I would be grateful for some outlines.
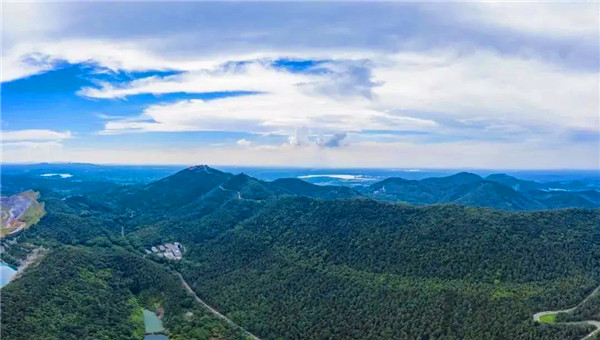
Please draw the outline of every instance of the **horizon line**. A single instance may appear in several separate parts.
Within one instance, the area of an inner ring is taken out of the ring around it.
[[[597,172],[600,177],[600,167],[596,168],[496,168],[474,167],[423,167],[415,166],[379,167],[375,166],[351,167],[333,167],[324,165],[320,166],[309,165],[305,166],[264,165],[244,165],[226,164],[180,163],[146,163],[142,164],[134,163],[101,163],[79,162],[1,162],[0,167],[7,165],[15,165],[26,166],[47,164],[50,165],[75,165],[79,164],[84,165],[107,166],[158,166],[189,167],[203,165],[216,168],[220,167],[243,168],[262,168],[285,169],[335,169],[358,170],[364,169],[373,170],[389,170],[404,171],[411,170],[422,171],[435,170],[439,171],[444,170],[470,170],[489,171],[493,170],[512,171],[568,171]]]

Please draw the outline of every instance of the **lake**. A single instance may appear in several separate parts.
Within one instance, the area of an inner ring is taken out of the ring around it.
[[[0,288],[5,286],[6,285],[10,282],[17,272],[18,271],[5,263],[1,262],[0,263]]]
[[[166,340],[169,338],[165,335],[161,334],[147,334],[146,336],[145,334],[144,340]]]
[[[145,309],[143,311],[145,330],[146,333],[159,333],[164,331],[164,328],[162,322],[155,313],[149,310]],[[155,339],[159,339],[161,338],[157,338]]]

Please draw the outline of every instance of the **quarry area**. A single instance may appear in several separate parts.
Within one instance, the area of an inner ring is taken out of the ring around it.
[[[38,202],[39,197],[39,193],[31,190],[29,190],[10,196],[6,196],[0,197],[0,225],[1,237],[3,237],[16,234],[25,229],[38,222],[45,213],[44,203]]]

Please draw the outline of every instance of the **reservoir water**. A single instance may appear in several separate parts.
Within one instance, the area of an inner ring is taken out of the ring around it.
[[[3,262],[0,262],[0,288],[5,286],[6,285],[10,282],[17,272],[17,270],[16,270],[7,264]]]
[[[143,311],[145,330],[146,334],[143,340],[165,340],[169,338],[165,335],[161,334],[147,334],[150,333],[159,333],[164,332],[164,328],[162,322],[155,313],[149,310],[145,309]]]
[[[169,338],[165,335],[161,334],[146,334],[144,338],[144,340],[166,340]]]

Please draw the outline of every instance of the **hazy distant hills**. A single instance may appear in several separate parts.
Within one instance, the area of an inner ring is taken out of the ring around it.
[[[570,190],[569,186],[581,189],[582,187],[568,183],[541,183],[523,180],[504,174],[493,174],[485,178],[472,173],[462,172],[446,177],[437,177],[415,180],[392,177],[368,186],[356,187],[311,184],[298,178],[284,178],[271,181],[265,181],[243,174],[236,175],[214,169],[205,165],[187,168],[160,180],[144,185],[120,187],[109,192],[105,200],[135,210],[167,211],[173,209],[195,209],[200,206],[209,207],[213,201],[218,204],[230,199],[249,200],[261,200],[285,195],[300,196],[321,199],[334,199],[355,197],[359,196],[379,200],[401,202],[418,205],[424,205],[442,203],[454,203],[470,206],[477,206],[508,210],[538,210],[573,207],[588,208],[600,208],[600,193],[596,190]]]
[[[485,178],[471,173],[462,172],[451,176],[425,179],[421,180],[408,180],[400,178],[389,178],[374,184],[362,191],[365,195],[381,200],[400,201],[418,205],[451,202],[472,206],[479,206],[510,210],[536,210],[571,207],[592,208],[600,207],[600,193],[595,190],[567,191],[568,185],[557,183],[543,183],[521,180],[505,174],[493,174]]]
[[[311,184],[300,179],[290,178],[280,179],[274,181],[273,184],[283,188],[294,194],[308,197],[329,199],[336,198],[344,198],[353,197],[359,195],[357,191],[349,187],[337,186],[324,186]]]

